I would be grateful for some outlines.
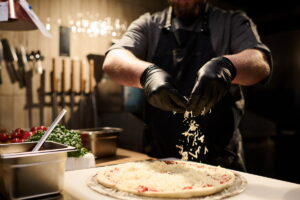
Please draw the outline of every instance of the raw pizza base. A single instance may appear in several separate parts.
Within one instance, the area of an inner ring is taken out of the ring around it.
[[[186,199],[186,195],[181,197],[179,192],[179,196],[173,197],[175,196],[169,197],[168,197],[164,195],[156,197],[157,195],[153,197],[153,196],[147,197],[149,196],[143,196],[129,192],[119,191],[119,190],[107,187],[100,184],[99,183],[97,178],[97,174],[89,178],[88,183],[87,183],[89,187],[95,191],[105,195],[120,199],[131,200],[141,199],[148,200],[155,200],[160,198],[165,200],[183,198],[181,199]],[[222,189],[218,192],[213,194],[208,195],[204,193],[201,197],[195,196],[197,197],[190,197],[190,199],[197,200],[202,200],[206,199],[213,200],[221,199],[238,194],[244,190],[247,184],[246,180],[242,176],[235,172],[233,172],[229,171],[234,174],[234,179],[232,183],[226,189]],[[116,165],[114,166],[118,166],[120,165]],[[154,161],[149,161],[152,162]]]

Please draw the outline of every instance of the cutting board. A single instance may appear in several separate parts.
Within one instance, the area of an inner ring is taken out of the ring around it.
[[[101,194],[94,191],[87,186],[87,182],[90,177],[94,175],[95,175],[98,170],[98,168],[90,168],[92,169],[87,169],[71,171],[65,172],[64,183],[64,190],[63,192],[64,200],[111,200],[115,199],[102,195]]]
[[[298,184],[288,182],[265,177],[246,173],[242,172],[237,172],[245,177],[248,183],[246,190],[240,194],[232,197],[229,197],[228,200],[264,200],[268,199],[277,200],[294,200],[299,199],[300,193],[300,185]],[[65,200],[114,200],[114,198],[108,197],[100,194],[92,190],[88,187],[86,182],[88,181],[90,177],[94,175],[99,170],[99,166],[98,168],[85,169],[83,170],[69,171],[65,173],[65,186],[63,194]]]

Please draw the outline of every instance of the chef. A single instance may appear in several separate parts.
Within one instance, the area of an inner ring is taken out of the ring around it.
[[[145,132],[145,152],[151,156],[160,158],[169,157],[176,157],[181,158],[180,151],[189,152],[195,155],[197,150],[197,156],[188,156],[189,160],[211,164],[242,171],[246,171],[243,156],[242,138],[238,126],[243,113],[244,103],[241,86],[248,86],[266,82],[271,72],[271,52],[261,41],[254,24],[248,16],[242,11],[226,11],[213,6],[204,0],[168,0],[169,7],[160,12],[152,14],[147,13],[141,16],[131,24],[121,40],[115,44],[108,50],[103,67],[104,71],[115,81],[120,84],[143,89],[147,102],[145,110],[145,121],[147,125]],[[193,143],[183,134],[188,128],[184,116],[185,111],[191,111],[193,120],[197,123],[201,134],[205,136],[202,142]]]

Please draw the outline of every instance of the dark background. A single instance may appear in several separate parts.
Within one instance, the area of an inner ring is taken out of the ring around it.
[[[300,165],[298,161],[300,150],[300,72],[300,2],[287,0],[278,2],[274,1],[248,0],[241,1],[235,0],[216,0],[212,2],[221,7],[228,9],[240,9],[246,12],[248,16],[252,18],[257,27],[259,33],[263,42],[271,49],[273,57],[273,74],[268,84],[248,87],[244,87],[246,102],[246,113],[241,125],[242,132],[244,136],[247,163],[249,172],[281,179],[294,182],[300,183]]]

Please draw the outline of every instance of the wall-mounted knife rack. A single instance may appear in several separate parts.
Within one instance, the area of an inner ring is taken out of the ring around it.
[[[26,119],[28,122],[28,128],[38,124],[43,125],[56,117],[58,113],[61,109],[66,108],[70,111],[61,122],[71,128],[87,128],[97,126],[97,112],[95,92],[96,81],[100,76],[96,77],[94,71],[98,72],[99,69],[95,70],[94,59],[87,56],[89,60],[77,60],[64,57],[49,58],[45,59],[40,50],[26,50],[24,46],[13,46],[8,39],[0,38],[0,84],[11,84],[17,86],[16,91],[23,95],[25,89],[25,103],[23,108],[29,113]],[[5,72],[5,82],[3,82],[1,73],[4,68]],[[48,114],[51,107],[51,118]],[[12,90],[16,86],[10,86]],[[37,108],[39,111],[37,116],[36,113]],[[75,85],[80,85],[76,89]],[[13,96],[15,91],[12,91]]]
[[[44,114],[43,109],[45,107],[51,107],[51,111],[52,119],[56,117],[59,111],[64,108],[70,111],[68,119],[63,120],[59,123],[66,125],[69,128],[75,129],[84,128],[91,128],[97,126],[98,120],[95,91],[96,83],[94,75],[94,61],[90,59],[86,65],[83,60],[76,61],[71,59],[68,66],[65,58],[52,58],[51,63],[52,66],[50,75],[51,87],[51,91],[45,91],[45,73],[41,73],[40,80],[41,84],[38,90],[39,102],[33,104],[32,99],[27,101],[25,108],[39,108],[40,112],[40,123],[44,125],[43,118]],[[79,76],[76,76],[75,63],[79,61]],[[79,89],[76,90],[75,83],[79,81]],[[69,90],[67,87],[68,81],[70,84]],[[60,60],[61,65],[57,65]],[[51,100],[46,100],[49,96]],[[70,70],[66,69],[70,66]],[[85,76],[87,72],[88,76]],[[68,76],[71,78],[68,80]]]

